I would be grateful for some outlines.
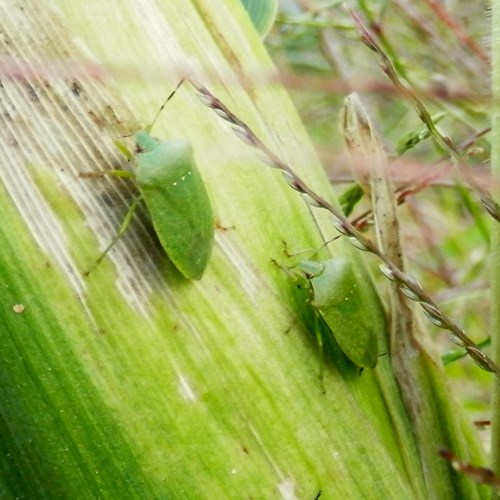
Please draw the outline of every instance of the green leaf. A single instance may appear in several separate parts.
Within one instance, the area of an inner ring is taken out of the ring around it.
[[[249,15],[258,33],[263,37],[267,35],[271,28],[276,18],[278,7],[278,0],[241,0],[242,3]]]
[[[365,193],[362,188],[359,184],[354,184],[346,189],[339,196],[338,200],[341,207],[345,215],[348,216],[351,214],[357,204],[363,197]]]
[[[117,0],[78,2],[60,0],[29,5],[0,2],[0,23],[4,38],[2,60],[12,62],[2,79],[0,195],[0,274],[2,280],[0,392],[2,460],[1,497],[12,498],[272,498],[277,496],[313,499],[320,488],[331,497],[426,498],[428,494],[412,428],[387,356],[380,358],[377,368],[362,374],[342,372],[333,361],[324,368],[323,391],[318,380],[319,356],[293,302],[288,277],[271,263],[284,260],[283,241],[295,247],[314,248],[333,233],[328,217],[312,213],[279,173],[260,164],[253,150],[233,136],[231,129],[200,103],[191,86],[182,88],[157,121],[156,136],[191,141],[218,223],[212,255],[202,280],[193,283],[178,276],[156,239],[146,213],[137,212],[126,235],[87,279],[82,273],[114,235],[136,190],[127,179],[81,179],[80,172],[130,167],[115,145],[142,123],[150,123],[166,94],[185,74],[204,83],[252,127],[274,151],[281,151],[313,188],[333,201],[328,182],[285,90],[277,84],[263,84],[262,75],[276,76],[271,61],[238,2],[179,0],[150,4],[150,11]],[[463,445],[452,451],[464,458],[480,454],[466,424],[462,425]],[[359,271],[374,303],[381,304],[361,259]],[[337,251],[347,256],[353,249],[338,244]],[[382,326],[377,328],[381,344],[387,335]]]

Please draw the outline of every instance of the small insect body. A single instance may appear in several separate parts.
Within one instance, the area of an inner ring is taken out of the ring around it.
[[[155,231],[163,248],[175,266],[188,279],[200,279],[208,263],[213,244],[214,230],[214,220],[211,204],[203,181],[194,160],[194,153],[191,144],[185,140],[176,140],[158,141],[144,131],[135,134],[138,146],[136,180],[151,217]]]
[[[338,258],[320,262],[310,261],[305,261],[299,264],[298,268],[304,273],[310,285],[312,292],[312,299],[311,304],[319,313],[332,332],[337,342],[344,353],[353,363],[364,368],[372,368],[376,366],[378,357],[376,334],[363,306],[363,298],[358,288],[357,281],[350,261],[343,258]]]
[[[153,123],[135,135],[137,146],[135,155],[132,159],[136,168],[135,173],[120,171],[109,171],[108,174],[129,178],[136,181],[140,194],[131,205],[116,236],[85,274],[87,275],[99,264],[126,230],[140,201],[144,202],[150,214],[155,231],[163,248],[174,265],[187,279],[200,279],[207,267],[213,244],[215,226],[212,207],[206,188],[194,159],[193,147],[187,140],[159,140],[150,135],[151,129],[161,111],[180,85],[182,81],[169,96],[154,119]]]

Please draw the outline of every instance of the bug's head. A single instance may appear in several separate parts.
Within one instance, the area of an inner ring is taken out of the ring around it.
[[[155,138],[150,135],[148,131],[142,130],[135,134],[136,144],[135,152],[140,153],[150,151],[154,149],[158,145],[159,141]]]
[[[318,262],[309,260],[306,260],[299,263],[297,267],[304,275],[308,280],[320,275],[321,275],[324,270],[324,265],[322,262]]]

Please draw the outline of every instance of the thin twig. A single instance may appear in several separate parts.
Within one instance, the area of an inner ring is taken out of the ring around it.
[[[450,138],[442,134],[438,129],[424,103],[410,86],[401,80],[392,62],[376,41],[374,37],[355,12],[347,8],[358,28],[361,37],[361,41],[371,50],[377,54],[382,71],[386,74],[398,91],[401,94],[414,103],[417,113],[419,117],[428,129],[430,134],[434,140],[451,158],[454,165],[466,181],[476,193],[487,212],[497,221],[500,222],[500,206],[495,202],[490,194],[484,187],[480,185],[470,173],[467,164],[458,149],[453,144]]]
[[[436,182],[448,172],[452,165],[449,163],[443,166],[441,170],[436,172],[436,168],[439,164],[449,160],[447,156],[438,160],[424,172],[416,175],[409,180],[401,184],[394,192],[397,197],[396,201],[398,206],[405,203],[407,197],[418,193],[425,189],[430,185],[440,187],[455,187],[456,183],[450,184]],[[354,226],[360,230],[373,222],[373,217],[371,209],[369,209],[350,221]],[[464,141],[457,147],[458,151],[465,151],[475,144],[476,141],[489,132],[492,128],[488,127],[472,135]],[[349,182],[354,182],[351,178]]]

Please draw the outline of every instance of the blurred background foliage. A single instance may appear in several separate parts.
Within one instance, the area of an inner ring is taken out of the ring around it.
[[[304,0],[281,0],[277,21],[266,40],[268,48],[293,99],[339,195],[349,190],[352,185],[339,129],[338,118],[344,97],[353,90],[359,92],[367,105],[392,160],[391,174],[398,189],[417,190],[400,204],[401,234],[410,273],[420,281],[449,315],[465,327],[468,335],[477,343],[489,338],[489,298],[488,263],[490,219],[464,181],[453,168],[445,152],[429,138],[407,142],[425,130],[413,104],[403,97],[384,73],[375,54],[363,44],[350,12],[344,7],[344,1]],[[489,168],[489,20],[488,2],[385,0],[359,1],[347,4],[362,20],[396,68],[399,76],[425,103],[439,129],[465,155],[470,172],[487,185]],[[471,420],[489,418],[489,374],[477,369],[470,360],[448,363],[446,371],[452,380],[458,396],[471,413]],[[445,332],[427,323],[445,361],[449,358],[451,348]],[[360,200],[350,217],[352,221],[369,208],[368,200]],[[368,259],[375,270],[376,259]]]

